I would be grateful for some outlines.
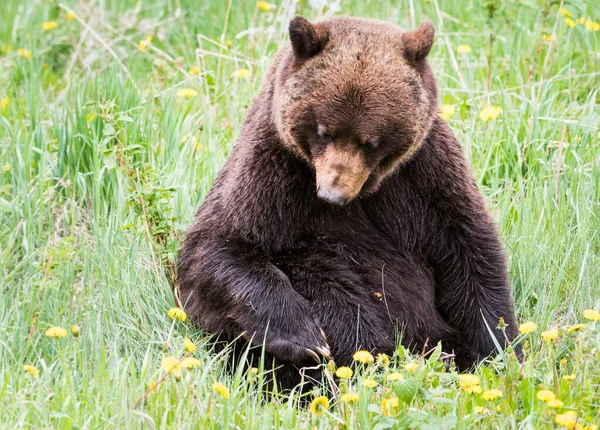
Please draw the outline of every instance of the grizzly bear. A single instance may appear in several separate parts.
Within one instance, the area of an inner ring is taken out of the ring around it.
[[[337,365],[348,365],[358,349],[392,355],[399,332],[402,344],[416,352],[428,351],[441,342],[444,350],[455,355],[457,367],[466,369],[515,337],[516,325],[504,254],[496,229],[461,148],[447,124],[438,115],[437,85],[426,59],[434,40],[434,26],[428,21],[411,31],[404,31],[391,24],[368,19],[336,18],[314,23],[296,16],[289,25],[290,44],[278,53],[260,92],[249,109],[238,141],[196,215],[183,244],[178,261],[178,283],[184,310],[207,332],[229,341],[242,339],[252,345],[262,345],[268,357],[281,367],[280,380],[288,388],[299,381],[297,369],[331,357]],[[504,331],[497,329],[500,317],[508,325]]]

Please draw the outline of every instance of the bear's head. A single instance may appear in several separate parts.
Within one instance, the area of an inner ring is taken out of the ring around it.
[[[342,206],[357,197],[375,192],[384,178],[389,175],[418,149],[426,136],[437,113],[437,92],[433,76],[425,60],[434,40],[434,27],[428,20],[412,31],[405,32],[393,25],[373,20],[340,17],[313,24],[299,15],[291,21],[289,28],[291,47],[285,50],[276,72],[273,111],[277,129],[284,143],[308,162],[315,171],[318,197],[330,203]]]

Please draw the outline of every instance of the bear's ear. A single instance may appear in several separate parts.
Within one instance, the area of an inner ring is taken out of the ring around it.
[[[402,47],[405,58],[411,61],[419,61],[425,59],[429,53],[434,41],[435,29],[431,21],[424,21],[421,25],[411,31],[402,34],[403,47]]]
[[[324,47],[328,39],[328,33],[322,24],[312,24],[305,17],[297,16],[291,20],[289,26],[289,34],[292,47],[295,55],[299,58],[307,59],[319,53]]]

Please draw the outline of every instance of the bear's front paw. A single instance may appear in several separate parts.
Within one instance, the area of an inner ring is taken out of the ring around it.
[[[303,321],[296,324],[286,324],[285,330],[269,329],[266,336],[266,339],[258,337],[255,331],[254,335],[244,332],[243,336],[255,344],[260,344],[264,339],[265,343],[265,350],[274,355],[281,360],[296,363],[302,363],[309,359],[313,359],[319,364],[323,358],[331,359],[331,351],[323,330],[314,321]]]

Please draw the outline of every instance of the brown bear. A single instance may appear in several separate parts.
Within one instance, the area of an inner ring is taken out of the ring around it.
[[[352,353],[360,349],[391,355],[399,332],[402,344],[420,353],[441,341],[445,351],[453,352],[458,366],[464,369],[496,350],[495,342],[503,346],[517,334],[504,254],[497,231],[460,146],[447,124],[439,118],[436,83],[426,59],[434,40],[434,26],[428,21],[408,33],[389,23],[357,18],[334,18],[314,24],[299,16],[289,24],[290,43],[277,54],[260,93],[249,109],[239,139],[198,212],[183,244],[178,263],[178,282],[184,309],[204,330],[226,340],[244,339],[254,345],[263,345],[268,357],[283,365],[280,381],[288,387],[299,381],[297,368],[330,357],[339,365],[352,363]],[[496,328],[501,317],[507,325],[506,336]]]

